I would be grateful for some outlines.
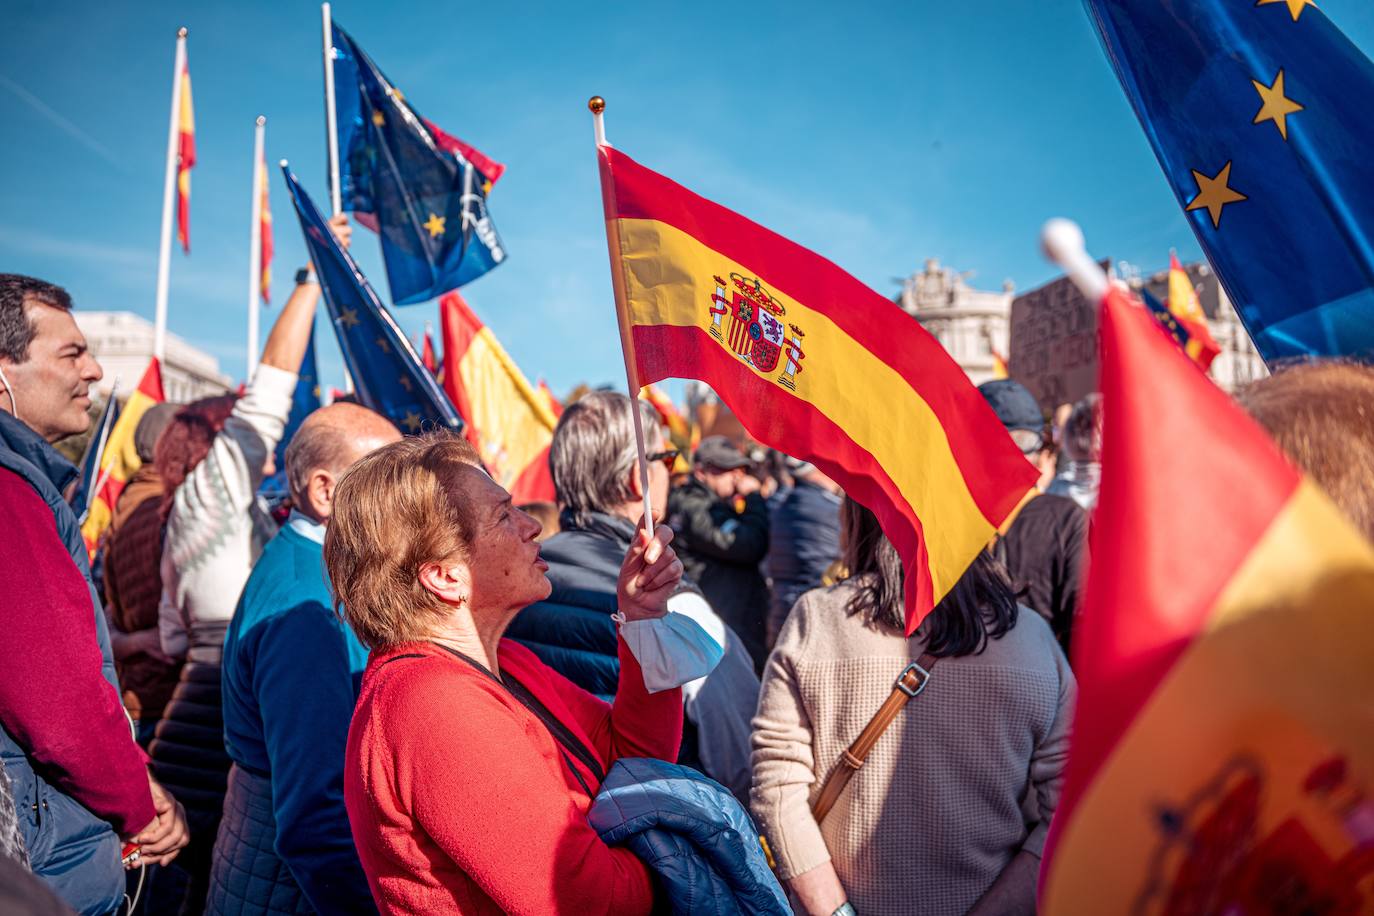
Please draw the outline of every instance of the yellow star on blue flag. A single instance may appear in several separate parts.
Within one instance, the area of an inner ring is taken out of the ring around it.
[[[1084,0],[1110,60],[1185,215],[1260,353],[1268,362],[1299,356],[1350,356],[1374,361],[1374,172],[1373,63],[1309,0],[1149,0]]]

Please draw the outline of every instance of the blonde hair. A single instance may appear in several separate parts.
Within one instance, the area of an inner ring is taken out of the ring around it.
[[[342,475],[336,489],[322,554],[334,593],[335,609],[369,648],[380,649],[426,638],[435,623],[448,614],[448,607],[419,583],[418,576],[422,564],[467,555],[475,533],[471,509],[462,495],[461,477],[481,467],[477,454],[464,439],[443,430],[391,443],[362,458]]]
[[[1374,368],[1354,362],[1326,359],[1280,366],[1272,376],[1253,382],[1238,394],[1239,402],[1263,425],[1289,459],[1313,479],[1369,538],[1374,539]]]

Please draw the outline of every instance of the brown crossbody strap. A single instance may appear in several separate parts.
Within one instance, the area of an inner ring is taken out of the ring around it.
[[[842,793],[852,777],[863,765],[866,758],[883,733],[908,702],[922,692],[928,682],[937,658],[927,652],[905,669],[895,682],[892,692],[848,749],[841,754],[840,761],[827,778],[812,808],[813,817],[818,824],[822,822]]]

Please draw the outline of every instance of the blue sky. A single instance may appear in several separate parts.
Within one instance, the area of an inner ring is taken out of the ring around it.
[[[342,1],[334,14],[423,114],[509,166],[489,202],[511,259],[463,292],[530,377],[544,376],[560,394],[581,381],[623,384],[586,97],[606,95],[609,140],[645,164],[829,257],[885,295],[929,256],[974,275],[974,286],[1032,288],[1056,273],[1038,254],[1037,229],[1048,216],[1067,215],[1083,223],[1092,252],[1159,269],[1172,246],[1189,259],[1199,251],[1077,0],[817,4],[796,2],[548,3],[479,7],[426,0],[384,4]],[[174,32],[187,25],[199,158],[193,175],[191,256],[173,255],[169,329],[215,354],[235,379],[243,375],[253,119],[266,114],[268,161],[286,157],[321,206],[326,197],[319,8],[306,1],[177,4],[161,2],[43,3],[3,0],[0,64],[0,270],[35,274],[69,287],[81,309],[127,309],[152,318]],[[272,176],[277,243],[275,298],[280,304],[305,254],[280,176]],[[1374,50],[1374,6],[1366,0],[1324,0],[1321,9],[1368,53]],[[360,229],[353,252],[380,291],[386,287],[376,239]],[[321,372],[326,384],[342,382],[337,349],[321,321]],[[394,310],[412,335],[436,316],[433,304]]]

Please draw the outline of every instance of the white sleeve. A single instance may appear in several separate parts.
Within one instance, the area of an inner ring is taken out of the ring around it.
[[[726,626],[704,597],[696,591],[683,591],[673,595],[668,599],[667,606],[670,611],[682,614],[695,622],[721,647],[726,647]],[[704,685],[706,677],[701,677],[682,685],[682,689],[685,703],[691,703]]]

